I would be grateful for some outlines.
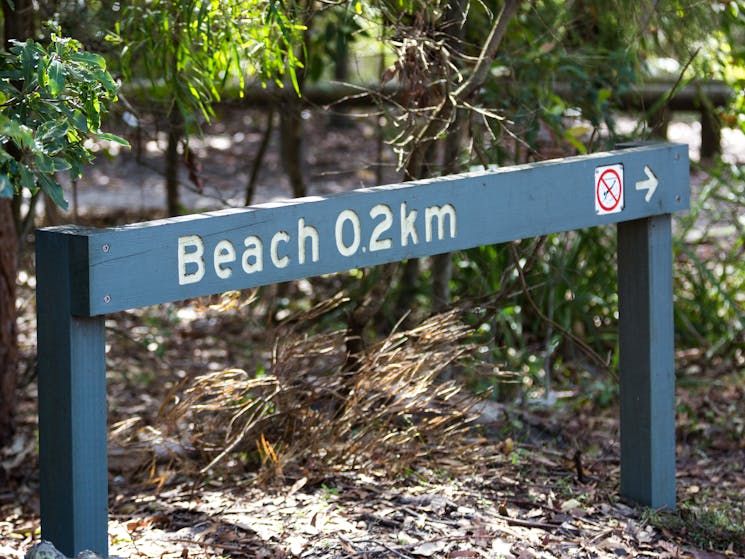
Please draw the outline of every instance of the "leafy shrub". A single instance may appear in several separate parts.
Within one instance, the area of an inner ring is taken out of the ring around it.
[[[0,197],[13,197],[24,188],[34,193],[41,189],[63,208],[67,207],[62,188],[53,175],[58,171],[69,171],[74,178],[80,176],[83,165],[91,161],[93,157],[85,142],[90,136],[127,145],[126,141],[114,135],[100,132],[101,119],[109,103],[115,101],[118,86],[106,70],[106,63],[101,56],[83,51],[77,41],[52,34],[50,45],[45,46],[30,39],[24,42],[16,42],[9,52],[0,53],[0,154]]]

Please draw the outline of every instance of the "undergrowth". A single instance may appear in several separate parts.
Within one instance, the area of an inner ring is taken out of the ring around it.
[[[693,501],[682,502],[677,512],[646,510],[645,515],[646,521],[660,530],[685,539],[703,549],[727,551],[731,556],[735,554],[739,556],[745,554],[745,509],[742,502],[712,502],[700,503]]]
[[[456,254],[453,290],[458,299],[478,302],[470,322],[480,333],[488,359],[522,376],[521,394],[530,397],[546,397],[550,391],[581,386],[589,373],[602,400],[613,394],[596,383],[616,384],[618,307],[615,250],[615,228],[591,228],[505,245],[486,246]],[[745,167],[717,162],[705,168],[694,163],[691,209],[674,215],[674,256],[675,338],[679,371],[682,375],[693,364],[712,372],[745,368],[745,212]]]
[[[313,334],[278,328],[269,367],[257,370],[233,368],[189,376],[172,389],[161,409],[156,426],[145,430],[134,424],[118,433],[129,437],[128,445],[151,441],[153,428],[159,430],[161,438],[179,440],[170,444],[171,454],[166,469],[180,463],[185,471],[197,469],[203,475],[215,475],[226,472],[257,472],[260,481],[271,482],[298,478],[321,479],[336,471],[381,467],[394,476],[423,459],[436,462],[438,455],[449,455],[456,444],[466,454],[470,443],[467,434],[475,400],[456,381],[442,381],[440,374],[472,355],[474,348],[468,341],[470,330],[459,319],[459,312],[454,311],[433,317],[409,330],[395,332],[367,348],[357,359],[355,368],[347,368],[343,331]],[[329,308],[306,312],[301,323],[310,323]],[[156,478],[152,469],[146,475]]]

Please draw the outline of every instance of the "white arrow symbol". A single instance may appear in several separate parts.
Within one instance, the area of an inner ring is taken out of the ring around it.
[[[649,167],[650,166],[644,165],[644,171],[648,179],[636,182],[635,186],[636,190],[647,190],[645,197],[645,201],[649,203],[658,185],[658,180],[657,178]]]

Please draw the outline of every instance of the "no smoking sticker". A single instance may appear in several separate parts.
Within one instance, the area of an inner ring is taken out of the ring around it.
[[[594,180],[595,184],[595,210],[598,215],[608,214],[622,212],[624,205],[624,177],[622,164],[616,164],[596,168]]]

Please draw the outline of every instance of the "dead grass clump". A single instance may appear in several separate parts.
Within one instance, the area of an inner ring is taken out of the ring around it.
[[[474,348],[466,342],[470,331],[459,321],[457,311],[430,318],[415,329],[394,333],[357,356],[355,370],[343,370],[346,361],[344,332],[337,332],[307,336],[284,332],[277,337],[269,370],[264,374],[251,374],[241,369],[228,369],[203,375],[184,382],[160,411],[164,424],[182,434],[199,452],[201,470],[258,468],[260,479],[281,481],[285,475],[318,479],[340,470],[372,468],[394,474],[402,471],[424,457],[431,458],[442,452],[452,455],[454,442],[466,438],[457,436],[468,428],[473,401],[454,381],[443,381],[438,378],[444,369],[468,356]]]

